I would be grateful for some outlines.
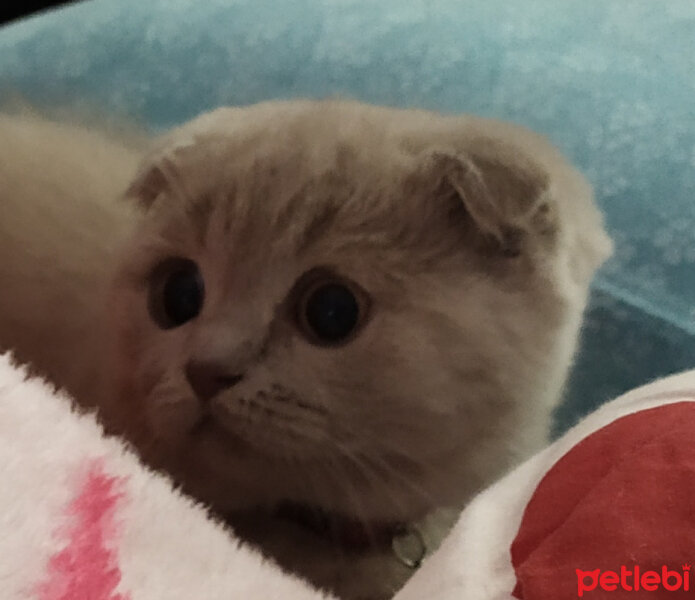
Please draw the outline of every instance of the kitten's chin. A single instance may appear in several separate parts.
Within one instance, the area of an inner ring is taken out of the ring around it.
[[[409,495],[401,495],[396,502],[391,493],[384,495],[382,488],[361,487],[364,482],[360,479],[349,478],[346,469],[331,463],[322,464],[320,460],[284,460],[259,450],[212,421],[200,424],[192,435],[191,443],[184,451],[185,456],[176,469],[181,476],[180,482],[189,494],[206,502],[219,514],[240,513],[247,511],[273,511],[287,504],[315,507],[327,513],[337,513],[346,518],[391,521],[398,520],[408,522],[421,518],[434,507],[430,503]],[[321,477],[314,473],[325,473]]]

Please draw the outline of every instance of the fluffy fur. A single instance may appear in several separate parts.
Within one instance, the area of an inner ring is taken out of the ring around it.
[[[140,212],[123,227],[113,199],[140,152],[95,136],[79,147],[68,141],[37,147],[38,133],[26,134],[29,152],[43,152],[43,160],[17,161],[14,155],[0,158],[2,211],[21,211],[26,207],[56,220],[22,218],[12,229],[0,224],[1,255],[23,258],[1,261],[0,282],[20,282],[13,298],[0,304],[0,340],[68,387],[84,405],[97,402],[110,429],[127,436],[149,463],[170,472],[189,494],[206,501],[281,564],[350,599],[388,598],[410,573],[386,548],[354,556],[294,525],[271,517],[273,508],[287,500],[372,523],[399,521],[417,525],[432,548],[451,519],[475,491],[545,442],[551,411],[558,401],[573,356],[590,279],[611,248],[587,184],[543,139],[519,127],[487,120],[381,108],[343,101],[294,101],[215,110],[164,136],[144,160],[127,193]],[[368,320],[352,341],[330,349],[309,342],[296,324],[294,291],[304,275],[318,267],[357,283],[369,298]],[[205,301],[199,317],[179,327],[163,330],[153,321],[148,301],[155,267],[171,256],[194,260],[205,283]],[[244,378],[204,401],[195,394],[184,373],[191,362],[214,364]],[[37,161],[53,164],[37,191],[27,190],[27,181],[35,181]],[[111,282],[104,322],[97,316],[105,277]],[[105,370],[85,384],[78,380],[92,365]],[[113,277],[109,276],[113,247],[123,247]],[[55,209],[56,201],[75,207],[73,217]],[[59,266],[47,266],[46,243]],[[119,234],[132,224],[134,232],[126,243]],[[57,223],[68,235],[51,237]],[[25,241],[44,250],[23,250]]]
[[[117,201],[123,194],[137,166],[144,141],[140,136],[95,130],[68,122],[54,122],[26,112],[0,115],[0,287],[0,349],[12,349],[17,359],[26,363],[85,404],[95,405],[100,381],[98,358],[104,343],[101,327],[106,286],[112,270],[112,261],[133,226],[132,212],[126,203]]]

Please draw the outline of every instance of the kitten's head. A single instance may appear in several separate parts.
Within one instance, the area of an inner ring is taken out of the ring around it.
[[[214,111],[171,133],[147,159],[129,192],[143,207],[143,222],[125,253],[114,287],[116,401],[113,415],[150,460],[170,470],[192,492],[224,510],[288,501],[314,504],[364,519],[415,518],[436,505],[456,505],[523,453],[540,444],[569,366],[590,277],[609,247],[586,185],[543,141],[522,130],[482,120],[377,108],[349,102],[288,102]]]

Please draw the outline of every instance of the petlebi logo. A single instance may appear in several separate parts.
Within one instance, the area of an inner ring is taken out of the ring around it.
[[[690,590],[690,576],[691,564],[686,563],[678,570],[674,570],[665,565],[659,570],[642,570],[638,564],[631,567],[621,566],[619,571],[604,570],[598,569],[584,571],[576,568],[578,597],[584,597],[591,598],[592,592],[611,592],[619,590],[626,591],[666,591],[670,592]]]

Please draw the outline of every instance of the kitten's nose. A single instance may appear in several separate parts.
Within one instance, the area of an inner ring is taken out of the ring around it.
[[[239,374],[231,374],[226,370],[222,364],[210,361],[198,361],[192,360],[185,366],[185,374],[187,379],[193,390],[200,400],[204,402],[209,400],[222,390],[232,387],[242,380],[243,375]]]

